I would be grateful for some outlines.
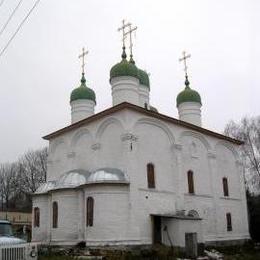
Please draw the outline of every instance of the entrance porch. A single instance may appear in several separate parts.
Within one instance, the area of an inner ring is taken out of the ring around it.
[[[153,232],[153,243],[156,244],[160,243],[169,246],[176,247],[180,248],[186,252],[187,256],[192,257],[196,257],[203,249],[204,242],[202,228],[202,219],[198,217],[183,215],[171,214],[173,215],[168,215],[152,214]]]

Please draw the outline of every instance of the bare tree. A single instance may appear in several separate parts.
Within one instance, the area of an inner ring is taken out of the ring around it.
[[[42,149],[27,151],[17,162],[0,164],[0,192],[1,208],[2,210],[14,208],[27,209],[31,208],[31,193],[35,192],[37,188],[42,184],[40,183],[46,182],[47,162],[47,147]]]
[[[16,190],[16,188],[18,185],[18,183],[16,181],[16,166],[18,166],[14,163],[6,163],[0,165],[0,190],[2,205],[2,211],[4,208],[4,204],[6,208],[9,208],[9,202],[12,197],[13,197]]]
[[[244,145],[241,146],[240,154],[245,166],[246,174],[245,176],[249,190],[258,191],[259,193],[260,187],[260,116],[252,118],[246,117],[242,119],[240,123],[235,123],[234,121],[230,121],[227,125],[224,132],[227,135],[244,141]]]
[[[22,188],[25,193],[31,193],[35,192],[40,185],[41,183],[46,182],[47,164],[47,148],[43,148],[35,151],[29,151],[26,153],[20,158],[18,163],[19,165],[18,169],[20,178],[21,178],[21,182]]]

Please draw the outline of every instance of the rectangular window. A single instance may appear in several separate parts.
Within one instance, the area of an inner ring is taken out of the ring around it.
[[[226,217],[227,227],[227,231],[232,231],[232,224],[231,213],[226,213]]]
[[[223,186],[223,190],[224,196],[229,196],[228,183],[227,177],[226,179],[225,176],[222,180]]]
[[[53,213],[52,211],[53,215],[53,221],[52,225],[53,223],[53,228],[57,228],[58,226],[58,204],[57,202],[53,202],[52,207]]]
[[[193,173],[192,171],[188,171],[187,173],[188,183],[188,191],[190,194],[194,194],[195,193],[194,190],[194,184]]]
[[[87,217],[86,220],[86,225],[89,226],[93,226],[94,214],[94,199],[92,197],[88,197],[86,203],[86,210],[87,210],[86,214],[87,212],[86,217]]]
[[[155,180],[154,165],[150,163],[148,164],[147,165],[147,174],[148,188],[155,188]]]
[[[34,227],[40,227],[40,210],[37,206],[35,209],[34,207]]]

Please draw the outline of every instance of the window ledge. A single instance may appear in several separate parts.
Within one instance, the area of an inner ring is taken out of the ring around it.
[[[241,201],[241,200],[242,199],[233,197],[227,196],[221,196],[220,199],[230,200],[234,200]]]
[[[194,197],[192,196],[197,197],[202,197],[209,198],[213,198],[213,196],[212,195],[202,194],[190,193],[186,193],[183,195],[188,196]]]
[[[164,190],[159,190],[155,188],[140,188],[137,190],[141,191],[150,192],[159,193],[174,194],[175,194],[175,192]]]

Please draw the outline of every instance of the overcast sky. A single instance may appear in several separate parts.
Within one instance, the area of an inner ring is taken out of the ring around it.
[[[121,59],[121,36],[117,31],[123,17],[138,26],[134,46],[134,56],[137,66],[148,71],[151,75],[151,104],[159,109],[159,112],[177,118],[176,96],[184,87],[184,77],[183,66],[178,60],[184,49],[193,56],[188,62],[191,86],[201,94],[203,106],[202,111],[203,127],[222,133],[227,122],[232,119],[238,121],[245,115],[252,116],[259,115],[260,79],[259,71],[260,63],[260,35],[259,31],[260,19],[260,0],[220,0],[216,1],[196,0],[159,0],[133,0],[129,1],[119,0],[42,0],[4,54],[0,58],[0,162],[13,161],[26,151],[42,147],[48,144],[41,137],[70,123],[70,112],[69,97],[72,90],[79,85],[80,75],[80,62],[77,57],[84,45],[89,51],[86,67],[87,86],[95,90],[97,98],[96,113],[109,108],[112,102],[109,75],[110,68]],[[24,0],[8,27],[0,37],[1,50],[36,0]],[[19,0],[4,0],[0,10],[0,30],[19,1]]]

